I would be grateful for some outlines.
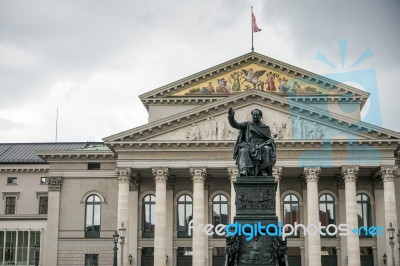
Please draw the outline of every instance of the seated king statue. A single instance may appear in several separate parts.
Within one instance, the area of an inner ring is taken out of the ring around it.
[[[271,134],[270,127],[261,122],[263,114],[261,110],[257,109],[252,110],[251,114],[252,116],[252,121],[244,122],[240,123],[235,120],[235,112],[231,107],[228,112],[228,118],[230,125],[240,131],[235,145],[233,157],[236,161],[240,176],[272,176],[272,168],[276,162],[276,146]]]

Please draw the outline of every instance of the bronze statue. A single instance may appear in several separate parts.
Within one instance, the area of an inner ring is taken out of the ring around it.
[[[262,110],[256,109],[252,110],[251,114],[252,116],[252,121],[239,123],[234,119],[235,112],[231,107],[228,112],[228,121],[232,127],[240,130],[240,132],[235,145],[234,152],[234,158],[238,167],[240,176],[272,176],[272,168],[275,164],[276,160],[276,147],[269,127],[260,121],[263,115]]]

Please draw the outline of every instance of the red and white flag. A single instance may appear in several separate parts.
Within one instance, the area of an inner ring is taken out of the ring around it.
[[[256,19],[253,12],[252,13],[252,28],[253,32],[260,32],[261,30],[262,29],[258,28],[256,21]]]

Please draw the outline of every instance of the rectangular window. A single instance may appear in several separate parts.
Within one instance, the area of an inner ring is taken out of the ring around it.
[[[98,266],[98,254],[85,254],[85,266]]]
[[[40,184],[46,184],[46,177],[40,177]]]
[[[12,184],[16,185],[17,183],[17,177],[7,177],[7,184]]]
[[[35,245],[40,245],[40,232],[38,231],[31,231],[30,234],[29,254],[29,265],[35,265],[35,252],[38,253],[38,254],[40,258],[40,251],[42,250],[44,250],[39,247],[39,249],[37,252]]]
[[[6,263],[7,262],[8,263],[3,265],[14,265],[15,263],[16,242],[16,231],[6,231],[5,248],[5,254],[4,258]]]
[[[100,170],[100,163],[88,163],[88,170]]]
[[[39,214],[47,214],[48,212],[48,197],[46,196],[42,196],[40,197],[39,198]]]
[[[6,197],[6,205],[5,214],[15,214],[16,206],[16,197]]]
[[[34,247],[35,243],[40,243],[40,231],[0,231],[0,265],[34,265],[34,255],[35,251]]]
[[[19,265],[27,265],[28,257],[27,259],[28,253],[28,236],[29,232],[27,231],[19,231],[18,234],[18,238],[17,251],[16,249],[17,255],[17,261]]]

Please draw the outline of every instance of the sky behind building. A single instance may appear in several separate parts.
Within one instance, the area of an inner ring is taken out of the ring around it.
[[[147,123],[147,112],[137,96],[139,95],[251,51],[251,25],[250,6],[253,6],[258,26],[262,31],[254,35],[255,51],[284,62],[323,75],[370,69],[375,70],[383,127],[400,131],[397,78],[400,74],[400,54],[398,50],[400,43],[400,1],[380,1],[367,0],[345,1],[320,1],[314,0],[298,1],[228,0],[184,1],[180,0],[120,1],[14,1],[8,0],[0,2],[0,142],[50,142],[55,140],[56,109],[59,108],[58,141],[75,141],[100,140],[104,137]],[[347,40],[347,52],[343,62],[339,43],[340,38]],[[335,68],[315,59],[318,51],[331,61]],[[370,50],[372,55],[356,66],[351,67],[364,52]]]

